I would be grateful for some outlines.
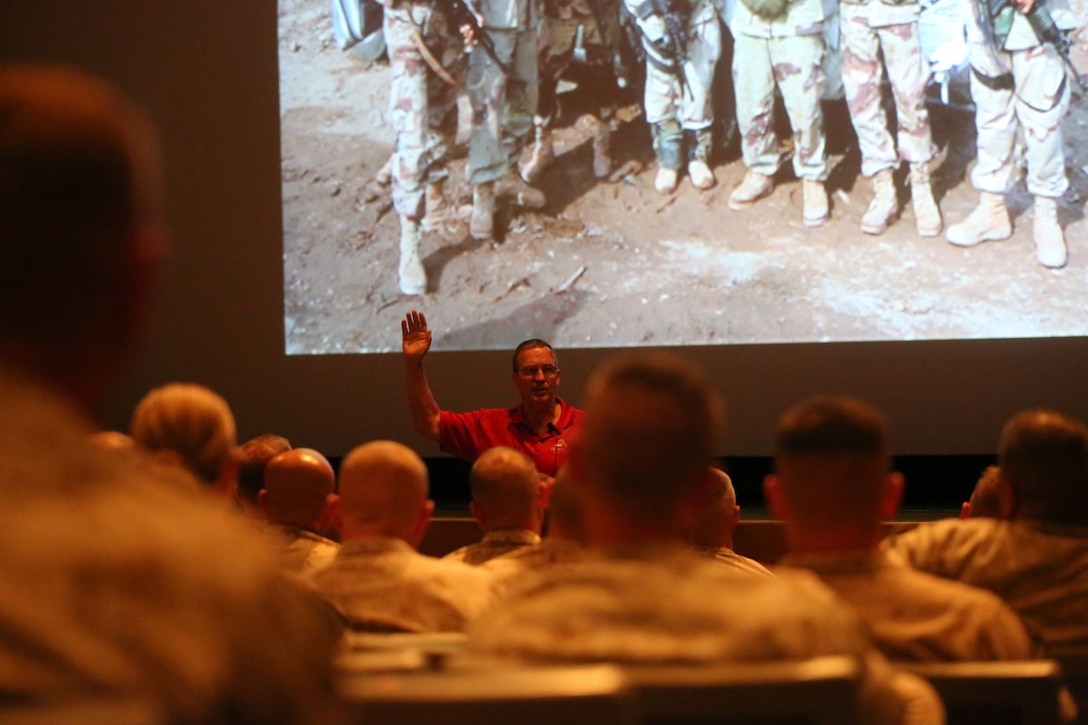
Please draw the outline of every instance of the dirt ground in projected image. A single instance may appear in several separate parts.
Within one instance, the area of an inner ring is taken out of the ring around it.
[[[285,250],[286,337],[288,352],[323,353],[399,350],[399,321],[410,308],[424,309],[436,333],[435,349],[506,349],[525,337],[540,336],[564,347],[1071,335],[1088,335],[1088,222],[1084,217],[1088,186],[1088,98],[1078,97],[1063,127],[1071,188],[1059,210],[1071,252],[1068,268],[1048,271],[1033,260],[1031,199],[1022,189],[1010,196],[1015,230],[1012,239],[964,249],[916,235],[910,206],[882,237],[865,236],[857,228],[869,198],[845,109],[830,107],[832,220],[820,229],[801,225],[801,184],[784,171],[772,196],[742,214],[729,211],[724,199],[744,174],[736,150],[716,163],[717,187],[700,193],[685,178],[674,197],[659,196],[652,188],[656,167],[637,102],[623,109],[625,119],[614,136],[615,168],[629,163],[630,173],[613,183],[595,181],[575,93],[563,104],[568,116],[558,123],[557,150],[566,151],[542,179],[550,204],[541,212],[516,212],[500,221],[507,231],[496,245],[472,240],[465,224],[425,236],[422,251],[430,282],[429,294],[415,299],[399,296],[396,278],[398,222],[385,191],[375,199],[367,186],[390,153],[393,135],[384,120],[388,72],[386,64],[370,65],[333,43],[327,0],[280,0]],[[933,175],[945,221],[962,221],[978,200],[967,179],[974,152],[973,117],[967,112],[935,107],[932,125],[945,158]],[[462,150],[450,173],[462,202],[470,201]],[[1088,32],[1074,58],[1088,69]]]

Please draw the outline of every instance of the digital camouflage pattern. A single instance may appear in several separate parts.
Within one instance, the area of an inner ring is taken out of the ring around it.
[[[847,103],[862,155],[862,174],[869,177],[898,166],[900,158],[911,163],[926,163],[933,157],[933,148],[925,95],[928,67],[922,53],[917,22],[918,4],[889,6],[878,0],[864,3],[843,2],[841,6],[842,72]],[[882,103],[882,84],[885,66],[895,102],[898,138],[893,139]]]
[[[420,221],[424,214],[425,186],[447,178],[446,159],[455,137],[457,125],[456,88],[438,76],[427,64],[417,44],[416,30],[433,56],[458,82],[464,77],[465,57],[458,35],[449,27],[444,15],[436,11],[430,3],[398,1],[385,6],[383,26],[390,64],[389,120],[396,134],[392,162],[392,196],[395,209],[400,216]]]

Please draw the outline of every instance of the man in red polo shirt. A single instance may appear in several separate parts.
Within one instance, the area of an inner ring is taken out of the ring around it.
[[[423,368],[423,359],[430,348],[432,336],[423,313],[412,310],[401,323],[406,385],[413,426],[421,434],[439,443],[441,450],[472,462],[485,450],[501,445],[521,451],[531,458],[540,473],[552,478],[566,459],[570,433],[581,423],[583,412],[554,395],[560,383],[560,372],[555,352],[547,342],[536,338],[524,341],[514,350],[512,380],[522,402],[510,408],[482,409],[464,413],[441,410],[432,393]]]

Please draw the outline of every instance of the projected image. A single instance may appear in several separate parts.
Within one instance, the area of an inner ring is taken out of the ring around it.
[[[1088,96],[1075,92],[1059,124],[1068,186],[1048,207],[1027,191],[1033,162],[1019,134],[1010,171],[1019,180],[1009,194],[984,196],[971,183],[978,152],[974,103],[967,92],[966,47],[958,0],[923,3],[921,43],[933,72],[926,89],[934,155],[920,172],[906,162],[888,176],[864,159],[841,88],[831,81],[822,109],[826,160],[822,162],[804,118],[805,93],[790,85],[791,63],[781,63],[772,122],[736,122],[750,105],[754,71],[742,72],[735,87],[728,59],[753,39],[734,40],[715,16],[698,16],[705,0],[689,1],[687,22],[664,24],[664,40],[643,43],[637,24],[620,23],[617,0],[545,0],[551,44],[539,46],[538,115],[551,115],[546,125],[518,112],[510,124],[525,140],[506,174],[499,142],[470,147],[473,129],[469,90],[494,97],[495,77],[506,77],[513,105],[533,94],[519,92],[512,34],[482,32],[496,55],[472,61],[456,44],[457,8],[401,24],[397,38],[373,34],[351,47],[335,31],[330,0],[279,0],[285,340],[288,354],[399,352],[400,321],[409,309],[423,310],[434,332],[434,350],[508,349],[526,337],[542,337],[563,348],[1065,336],[1088,336]],[[431,128],[448,130],[447,178],[435,173],[436,143],[423,143],[422,153],[398,153],[400,183],[390,169],[397,127],[407,148],[414,143],[404,131],[426,103],[405,91],[404,77],[392,74],[384,46],[417,51],[410,72],[431,74]],[[1068,58],[1075,67],[1088,68],[1088,33],[1078,29]],[[1072,12],[1055,20],[1085,25],[1088,0],[1068,0]],[[750,152],[765,127],[776,139],[757,160]],[[677,46],[689,71],[679,79],[668,64]],[[762,0],[741,0],[727,10],[742,15]],[[834,50],[838,29],[828,26],[819,41]],[[660,93],[647,105],[643,90],[648,82]],[[391,112],[389,98],[394,84],[402,95]],[[723,59],[714,65],[716,31]],[[931,203],[917,193],[928,180]],[[895,125],[895,104],[883,104]]]

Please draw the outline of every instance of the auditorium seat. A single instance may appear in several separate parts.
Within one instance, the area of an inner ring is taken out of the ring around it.
[[[649,667],[625,668],[639,708],[642,722],[648,725],[699,725],[713,723],[723,725],[850,725],[858,723],[857,704],[861,667],[854,657],[830,656],[797,662],[744,663],[703,667]]]
[[[1061,722],[1059,696],[1063,685],[1060,665],[1052,660],[1031,661],[962,662],[948,663],[895,663],[897,667],[914,673],[928,680],[940,694],[948,712],[948,725],[1054,725]]]
[[[372,674],[341,678],[340,693],[348,706],[350,721],[372,725],[402,725],[406,723],[430,723],[448,725],[477,725],[483,723],[513,723],[517,725],[558,725],[562,723],[588,723],[592,725],[637,725],[633,703],[620,669],[607,665],[510,668],[437,672]]]

